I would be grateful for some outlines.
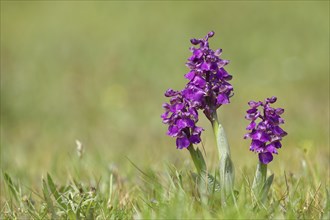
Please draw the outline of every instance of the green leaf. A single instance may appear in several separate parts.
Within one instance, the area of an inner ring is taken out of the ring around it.
[[[208,180],[209,192],[213,192],[212,193],[220,191],[221,186],[220,185],[219,181],[215,178],[217,177],[215,177],[210,174],[208,174]]]
[[[188,148],[189,151],[194,164],[199,174],[200,175],[207,170],[205,161],[201,151],[200,152],[199,148],[194,149],[193,145],[190,145]]]
[[[330,193],[328,189],[326,189],[326,200],[324,206],[324,213],[325,213],[323,217],[322,215],[322,219],[330,219]]]
[[[74,212],[72,211],[74,210],[69,210],[67,214],[68,214],[68,218],[66,219],[75,220],[76,220],[76,216]]]
[[[45,180],[43,178],[42,183],[42,187],[43,185],[42,189],[45,201],[46,201],[47,206],[51,213],[52,217],[52,219],[56,219],[57,217],[54,207],[53,203],[51,199],[47,184]]]
[[[67,209],[67,207],[65,203],[64,204],[61,197],[58,191],[57,190],[55,185],[50,175],[49,174],[48,172],[47,174],[47,178],[48,186],[51,192],[54,196],[56,201],[64,211],[65,210]]]
[[[258,196],[260,193],[264,184],[266,181],[267,169],[267,165],[262,163],[259,160],[259,163],[258,163],[255,175],[253,182],[252,188],[256,196]]]
[[[92,199],[90,203],[89,201],[89,204],[87,208],[87,214],[86,219],[95,219],[94,214],[94,210],[95,212],[94,208],[95,204],[94,205],[95,201],[93,200]]]
[[[31,203],[30,199],[26,199],[28,200],[26,201],[28,209],[27,210],[29,214],[34,218],[32,219],[42,219],[39,215],[35,208],[34,207]]]
[[[222,204],[226,206],[226,201],[227,197],[233,195],[233,188],[235,176],[235,173],[234,166],[231,159],[230,154],[230,149],[226,136],[223,126],[219,123],[217,119],[212,122],[212,124],[216,140],[219,156],[219,161],[220,159],[219,166],[220,180],[220,184],[222,188],[221,192],[222,196],[221,195]]]
[[[10,176],[6,173],[4,173],[4,178],[6,183],[9,188],[10,191],[14,197],[17,202],[20,203],[19,196],[19,191],[17,187],[17,186],[14,185]]]
[[[85,198],[82,198],[77,208],[76,213],[76,219],[82,219],[80,217],[81,205],[84,199]]]
[[[264,202],[266,201],[268,193],[274,178],[274,174],[273,174],[266,179],[268,180],[266,180],[261,192],[261,201]]]
[[[216,192],[220,191],[221,186],[219,182],[213,175],[209,174],[207,176],[207,181],[208,191],[213,193]],[[197,173],[191,172],[191,176],[193,177],[194,182],[198,184],[199,184],[201,180],[203,184],[206,185],[206,183],[205,179],[200,177]]]

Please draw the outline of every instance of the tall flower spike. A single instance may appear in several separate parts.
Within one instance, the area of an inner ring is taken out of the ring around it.
[[[191,39],[191,43],[194,45],[199,45],[199,47],[191,47],[192,56],[188,60],[186,65],[190,70],[185,76],[189,81],[182,93],[185,99],[189,100],[195,108],[202,109],[208,119],[212,121],[215,112],[217,108],[224,104],[228,104],[233,92],[233,86],[227,82],[233,78],[223,67],[229,63],[229,60],[224,60],[220,58],[222,50],[220,49],[214,51],[209,48],[209,39],[215,35],[213,31],[207,34],[203,39]]]
[[[247,104],[251,107],[246,111],[247,113],[245,117],[247,120],[251,121],[246,129],[250,131],[243,137],[252,139],[250,150],[257,153],[259,157],[259,161],[265,164],[270,163],[273,159],[273,154],[278,154],[278,149],[281,148],[281,139],[288,134],[280,127],[280,124],[284,124],[284,120],[279,116],[284,113],[284,109],[280,108],[273,108],[269,105],[276,102],[277,99],[274,95],[273,97],[265,99],[264,102],[258,101],[260,102],[251,101]]]
[[[176,144],[178,149],[188,148],[197,170],[201,175],[206,173],[206,165],[201,152],[197,148],[196,151],[192,145],[201,142],[201,134],[203,128],[196,126],[198,119],[198,110],[202,110],[211,123],[213,128],[219,153],[220,164],[219,168],[220,177],[219,177],[222,188],[222,204],[226,205],[226,199],[229,195],[233,195],[234,169],[230,156],[230,149],[222,125],[219,123],[216,110],[222,105],[228,104],[233,93],[233,87],[229,82],[232,78],[224,68],[230,61],[219,58],[222,52],[221,48],[215,51],[209,48],[209,38],[214,37],[214,32],[210,31],[203,39],[191,39],[191,42],[194,46],[189,49],[193,53],[188,59],[186,65],[190,70],[184,77],[189,80],[184,89],[180,91],[167,90],[165,96],[170,98],[170,102],[163,105],[165,112],[162,116],[164,123],[169,125],[167,134],[176,138]],[[205,188],[205,184],[201,184],[201,189]]]
[[[198,47],[191,47],[192,56],[188,60],[186,64],[190,71],[185,76],[189,81],[183,90],[177,91],[170,89],[166,91],[165,96],[170,98],[170,103],[165,103],[163,106],[166,112],[162,115],[163,123],[168,124],[169,126],[167,134],[172,137],[176,137],[176,144],[178,149],[186,148],[192,144],[196,144],[201,142],[200,136],[203,128],[196,126],[198,119],[198,110],[202,110],[210,121],[214,121],[217,108],[224,104],[228,104],[233,92],[233,87],[228,81],[232,79],[232,76],[227,73],[223,67],[230,62],[219,58],[223,50],[219,49],[215,51],[209,48],[208,39],[214,36],[214,32],[210,31],[203,39],[192,39],[190,40],[193,45],[198,45]]]

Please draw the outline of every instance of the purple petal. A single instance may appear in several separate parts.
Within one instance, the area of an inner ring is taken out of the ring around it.
[[[226,74],[221,77],[226,78],[228,77],[226,76],[230,76],[223,68],[225,66],[228,64],[229,64],[229,60],[225,60],[219,59],[217,65],[218,63],[218,68],[222,71],[226,72],[227,73],[223,73]]]
[[[270,137],[266,132],[260,131],[256,131],[255,133],[251,134],[251,138],[254,140],[258,140],[264,142],[264,143],[268,141],[270,141]]]
[[[177,103],[181,103],[181,98],[178,96],[173,96],[175,97],[171,97],[170,100],[170,104],[172,105]]]
[[[280,116],[276,115],[275,111],[276,110],[268,105],[270,104],[268,104],[264,107],[265,117],[278,117]]]
[[[246,128],[246,130],[250,130],[254,129],[256,125],[255,121],[252,121]]]
[[[187,99],[190,100],[194,101],[201,102],[204,95],[204,91],[203,90],[193,86],[191,86],[187,88],[182,91],[183,96]]]
[[[266,142],[271,140],[270,136],[265,132],[262,132],[262,134],[260,140],[261,141],[265,143]]]
[[[231,77],[228,73],[224,68],[220,68],[217,73],[217,75],[218,75],[220,79],[226,79],[230,76]]]
[[[276,114],[279,115],[283,114],[284,113],[284,109],[282,108],[277,108],[275,111]]]
[[[201,133],[204,129],[201,127],[195,126],[192,133],[194,135],[200,135]]]
[[[169,112],[167,111],[161,115],[162,120],[163,119],[167,119]]]
[[[215,71],[218,69],[218,64],[215,62],[211,62],[210,66],[210,70]]]
[[[263,142],[257,140],[253,140],[251,143],[250,148],[250,150],[254,152],[258,152],[258,153],[263,151],[264,146],[265,146]]]
[[[192,71],[188,72],[186,75],[185,73],[185,78],[188,78],[186,79],[192,80],[193,79],[195,75],[195,71]]]
[[[268,144],[266,147],[266,151],[267,151],[274,154],[278,154],[277,149],[274,144],[275,143],[270,143],[272,144]]]
[[[169,124],[170,123],[170,119],[166,118],[165,118],[162,120],[164,124]]]
[[[185,119],[181,119],[177,120],[176,125],[177,123],[178,128],[181,129],[188,127],[190,127],[190,128],[194,126],[195,125],[193,121],[191,119],[187,118]]]
[[[177,138],[176,140],[176,144],[178,149],[187,148],[190,144],[190,142],[187,137],[183,137],[181,138]]]
[[[172,137],[176,137],[178,134],[180,130],[179,129],[176,125],[173,125],[169,126],[167,134],[168,135]]]
[[[183,128],[187,127],[187,124],[185,120],[184,119],[181,119],[177,120],[176,124],[179,129],[183,129]]]
[[[196,109],[192,107],[193,108],[189,108],[189,113],[197,122],[198,118],[198,113]]]
[[[161,106],[167,111],[169,111],[170,107],[171,106],[167,103],[165,103]]]
[[[268,121],[272,123],[271,124],[275,125],[279,124],[279,118],[281,118],[277,115],[273,115],[267,114],[269,115],[266,115]]]
[[[228,92],[229,94],[231,90],[232,92],[233,88],[232,85],[226,82],[223,82],[221,86],[220,87],[216,85],[213,87],[215,91],[216,88],[219,88],[219,93],[224,93],[222,94],[226,93],[228,96]]]
[[[255,120],[259,117],[260,113],[258,110],[257,112],[249,114],[250,113],[246,114],[245,118],[248,120]]]
[[[262,122],[258,123],[257,129],[260,130],[265,131],[267,127],[267,125],[264,121],[260,121]]]
[[[197,90],[196,93],[191,96],[192,100],[199,102],[202,102],[202,100],[204,96],[204,92],[201,90]]]
[[[278,136],[282,137],[287,135],[287,133],[282,129],[278,126],[275,126],[272,130],[275,135]]]
[[[170,112],[177,112],[183,109],[184,108],[184,104],[182,103],[179,103],[172,105],[170,110],[172,111]]]
[[[210,31],[208,34],[208,37],[213,37],[215,33],[214,31]]]
[[[273,143],[274,147],[278,149],[282,147],[282,145],[280,141],[276,141],[274,142]]]
[[[203,54],[202,50],[198,49],[196,49],[196,51],[195,49],[193,53],[196,57],[196,58],[200,59],[203,55]]]
[[[191,39],[190,42],[194,45],[196,45],[200,43],[200,40],[193,38],[195,39]]]
[[[250,114],[255,113],[259,110],[255,108],[253,108],[246,111],[249,115]]]
[[[202,66],[201,64],[201,69],[202,71],[206,71],[210,70],[210,64],[206,63],[207,62],[203,62]]]
[[[246,133],[248,134],[245,134],[243,138],[245,139],[250,138],[251,138],[251,134],[250,133]]]
[[[180,92],[176,91],[172,90],[174,89],[169,89],[165,92],[165,96],[167,97],[171,97],[176,95]]]
[[[202,88],[206,85],[206,81],[201,77],[199,76],[195,76],[192,82],[194,84],[200,88]]]
[[[198,135],[192,135],[191,137],[190,135],[189,141],[194,144],[197,144],[201,142],[200,136]]]
[[[261,104],[261,102],[250,101],[249,103],[248,101],[248,105],[252,108],[256,108],[260,106]]]
[[[194,62],[192,63],[197,62],[201,57],[202,59],[203,53],[200,49],[196,49],[192,47],[193,55],[187,60]]]
[[[281,141],[282,139],[283,138],[278,136],[272,135],[270,142]]]
[[[222,52],[222,48],[221,50],[220,48],[216,50],[214,54],[216,56],[220,56]]]
[[[224,84],[228,91],[229,90],[233,90],[233,86],[229,83],[227,82],[223,82],[223,86]]]
[[[271,98],[267,98],[265,99],[265,103],[275,103],[277,101],[277,97],[273,96]]]
[[[217,100],[217,104],[228,104],[229,103],[229,99],[228,99],[227,95],[223,94],[219,94],[221,95],[218,95]]]
[[[265,153],[259,153],[259,161],[263,163],[263,164],[267,164],[271,162],[273,159],[273,158],[272,154],[268,152],[263,152]]]

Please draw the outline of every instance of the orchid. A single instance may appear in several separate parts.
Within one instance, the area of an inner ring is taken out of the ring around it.
[[[269,105],[276,102],[277,99],[274,95],[273,97],[264,99],[264,102],[258,101],[260,102],[251,101],[248,103],[250,107],[247,111],[245,118],[251,122],[246,129],[250,131],[243,137],[252,139],[250,150],[254,152],[258,153],[260,162],[264,164],[270,163],[273,159],[273,154],[278,154],[278,149],[282,147],[281,141],[283,137],[288,134],[279,125],[284,124],[284,120],[279,116],[284,113],[284,109],[280,108],[274,108]]]

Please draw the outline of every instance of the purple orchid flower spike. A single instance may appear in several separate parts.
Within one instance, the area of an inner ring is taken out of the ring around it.
[[[220,49],[214,51],[209,48],[208,39],[214,36],[214,32],[210,31],[203,39],[191,39],[191,43],[194,45],[199,45],[199,47],[191,47],[192,56],[188,60],[186,65],[190,70],[185,76],[189,81],[183,91],[182,91],[185,98],[193,103],[193,106],[203,111],[208,119],[212,121],[216,110],[222,105],[227,104],[230,102],[229,100],[233,93],[233,87],[228,81],[232,79],[232,76],[228,74],[224,68],[229,62],[228,60],[224,60],[220,58],[222,50]]]
[[[200,136],[203,128],[196,126],[198,119],[198,113],[196,109],[192,107],[190,103],[182,97],[181,92],[172,90],[173,89],[168,89],[165,94],[166,97],[171,97],[169,105],[167,102],[163,106],[164,110],[165,108],[165,113],[161,116],[163,120],[163,123],[168,124],[169,126],[167,134],[172,137],[176,137],[176,144],[178,149],[188,148],[192,144],[197,144],[201,142]]]
[[[199,120],[198,110],[202,110],[211,122],[215,120],[216,111],[221,105],[228,104],[233,92],[233,86],[227,82],[232,79],[232,76],[227,73],[223,67],[230,62],[220,58],[222,50],[220,49],[214,51],[209,48],[208,39],[214,36],[214,32],[210,31],[203,39],[192,39],[190,40],[192,44],[199,47],[191,47],[192,56],[188,60],[186,65],[190,70],[185,76],[189,81],[183,90],[177,91],[170,89],[166,91],[165,96],[170,98],[170,103],[165,103],[163,106],[166,112],[162,115],[163,123],[168,124],[169,126],[167,134],[172,137],[176,137],[176,144],[178,149],[188,148],[192,144],[197,144],[201,142],[201,134],[204,129],[195,125]]]
[[[285,122],[280,115],[284,113],[284,109],[280,108],[273,108],[269,105],[276,102],[277,99],[274,95],[273,97],[265,99],[264,102],[258,101],[260,102],[251,101],[247,104],[251,107],[247,111],[245,118],[251,122],[246,129],[251,131],[243,137],[252,139],[250,150],[257,153],[259,157],[259,161],[265,164],[270,163],[273,159],[273,154],[278,154],[278,149],[282,147],[281,141],[283,137],[288,134],[279,126]]]
[[[215,35],[212,30],[203,39],[190,39],[193,46],[189,49],[192,53],[186,64],[190,71],[185,76],[188,82],[183,90],[179,91],[175,91],[170,89],[166,91],[165,96],[170,98],[170,102],[163,105],[165,112],[162,116],[163,122],[169,126],[167,134],[176,138],[176,144],[178,149],[188,148],[198,171],[206,171],[206,164],[200,151],[194,149],[193,144],[197,144],[201,142],[201,134],[204,129],[196,125],[199,119],[198,110],[203,111],[206,116],[211,122],[215,136],[219,154],[220,166],[220,181],[222,188],[222,202],[225,206],[227,196],[232,195],[234,179],[234,168],[230,156],[230,151],[224,130],[217,117],[217,109],[221,106],[230,103],[230,99],[233,95],[233,88],[229,81],[233,78],[224,68],[230,61],[219,58],[222,52],[221,48],[214,51],[210,49],[208,40]]]

